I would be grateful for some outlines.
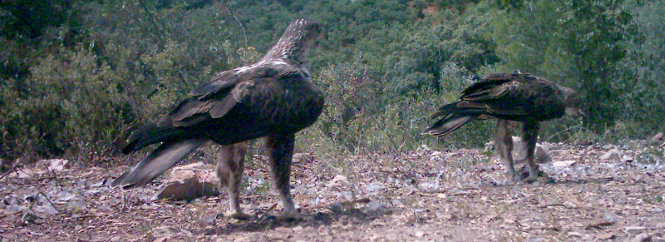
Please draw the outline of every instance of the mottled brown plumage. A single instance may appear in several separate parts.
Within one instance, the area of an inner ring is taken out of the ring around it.
[[[230,194],[230,206],[234,216],[243,216],[239,206],[238,187],[242,175],[243,161],[246,150],[245,141],[266,136],[273,170],[274,183],[282,198],[285,216],[291,216],[296,214],[289,190],[289,175],[295,133],[313,124],[321,113],[324,105],[324,97],[322,91],[313,84],[308,70],[305,64],[306,53],[322,30],[320,24],[309,20],[299,19],[289,25],[280,39],[260,61],[254,64],[219,73],[208,83],[192,91],[191,96],[183,101],[156,124],[137,131],[130,138],[130,143],[122,150],[125,154],[155,143],[162,144],[132,169],[115,180],[113,185],[120,185],[127,188],[144,185],[151,181],[208,140],[223,146],[218,163],[218,172],[222,185],[227,186]]]
[[[440,118],[426,130],[429,134],[437,136],[444,136],[473,120],[494,118],[498,119],[496,139],[497,147],[507,167],[509,176],[513,179],[517,179],[510,152],[512,148],[511,126],[508,121],[515,121],[523,123],[523,137],[527,145],[527,160],[530,174],[527,181],[534,181],[538,176],[537,167],[533,161],[533,157],[540,121],[545,121],[562,117],[566,113],[582,113],[579,108],[581,101],[577,94],[570,88],[564,87],[546,79],[529,74],[516,72],[512,74],[506,73],[500,73],[488,75],[482,80],[469,86],[463,91],[459,101],[445,105],[432,115],[432,118]]]

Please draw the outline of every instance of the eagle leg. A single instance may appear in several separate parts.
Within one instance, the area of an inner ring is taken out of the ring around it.
[[[229,195],[229,207],[230,217],[241,219],[249,218],[249,216],[243,213],[240,207],[239,190],[244,168],[244,159],[247,149],[247,142],[242,142],[234,144],[221,146],[221,151],[218,155],[217,166],[217,174],[220,180],[220,191],[222,187],[226,187]]]
[[[507,170],[506,175],[508,179],[516,182],[519,181],[519,177],[516,172],[514,167],[512,153],[513,143],[511,126],[508,120],[503,120],[499,119],[497,122],[496,135],[495,139],[496,147],[500,155],[501,160],[503,161],[505,166]]]
[[[523,129],[523,139],[526,143],[526,152],[527,150],[526,159],[529,172],[529,176],[522,181],[530,183],[537,181],[540,173],[537,166],[534,161],[534,154],[536,146],[537,140],[537,135],[539,130],[539,126],[538,122],[532,121],[524,122]]]
[[[266,144],[269,154],[272,176],[274,187],[279,194],[283,205],[283,212],[281,217],[284,219],[290,219],[297,218],[298,214],[291,196],[290,189],[290,171],[292,160],[294,146],[295,136],[294,134],[288,134],[286,135],[279,135],[269,136],[266,141]]]

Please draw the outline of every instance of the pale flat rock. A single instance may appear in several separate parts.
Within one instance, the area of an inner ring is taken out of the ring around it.
[[[183,200],[190,201],[200,197],[216,196],[219,195],[219,180],[215,171],[215,166],[200,162],[195,163],[173,168],[166,179],[165,184],[156,197],[160,199]]]
[[[600,157],[601,160],[606,161],[620,161],[621,159],[621,153],[618,149],[614,148],[605,153],[601,156]]]
[[[647,229],[645,228],[647,227],[639,226],[627,226],[629,227],[625,227],[624,229],[626,233],[636,233],[641,232]]]
[[[375,192],[377,192],[385,189],[385,187],[382,183],[376,182],[372,182],[366,186],[365,190],[370,193]]]
[[[163,189],[158,193],[157,197],[160,199],[183,200],[190,201],[200,197],[216,196],[219,195],[219,190],[217,185],[212,183],[206,183],[202,182],[195,177],[191,177],[183,181],[173,181],[165,185]]]
[[[561,168],[564,167],[568,167],[573,165],[576,164],[577,161],[573,160],[565,160],[563,161],[557,161],[552,163],[552,166]]]
[[[175,238],[173,237],[180,238],[184,237],[187,238],[192,237],[192,233],[191,232],[177,227],[171,226],[158,226],[160,227],[153,228],[151,232],[152,232],[153,237],[158,238],[157,240],[160,241],[170,241],[170,239]],[[159,240],[162,239],[164,240]]]
[[[651,138],[652,141],[664,141],[665,139],[665,134],[662,132],[660,132],[658,133]]]
[[[168,175],[166,180],[171,181],[184,181],[192,177],[196,177],[203,182],[212,183],[216,184],[220,182],[216,174],[215,167],[214,165],[206,164],[199,162],[190,164],[176,167],[174,167]]]
[[[442,153],[438,151],[435,151],[430,154],[430,161],[433,162],[440,162],[444,161],[443,155]]]
[[[348,180],[346,176],[342,175],[336,175],[328,184],[329,187],[333,187],[342,188],[347,186],[348,184]]]
[[[64,159],[49,159],[47,160],[42,160],[42,162],[50,169],[48,170],[57,171],[62,171],[69,168],[71,166],[69,161]]]

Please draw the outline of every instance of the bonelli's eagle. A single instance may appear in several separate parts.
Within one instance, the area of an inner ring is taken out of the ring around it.
[[[516,174],[511,153],[512,147],[512,135],[510,121],[515,121],[523,123],[523,139],[526,143],[527,153],[526,157],[529,175],[524,181],[532,182],[537,180],[539,172],[537,166],[534,162],[534,153],[540,121],[545,121],[562,117],[564,113],[584,115],[580,108],[581,100],[574,90],[557,84],[549,80],[526,73],[495,73],[487,76],[463,90],[460,100],[443,106],[430,117],[433,119],[440,118],[427,129],[428,134],[439,136],[444,136],[473,120],[494,118],[498,120],[496,134],[496,145],[502,159],[505,163],[509,178],[516,181],[521,178]]]
[[[243,161],[247,146],[245,141],[261,137],[267,137],[266,143],[269,154],[273,183],[280,196],[283,206],[283,216],[288,217],[296,216],[297,212],[291,197],[289,183],[291,162],[293,153],[295,133],[313,124],[322,112],[324,105],[324,93],[313,83],[306,64],[306,54],[322,31],[321,25],[314,21],[299,18],[289,25],[279,40],[259,62],[219,73],[209,82],[192,91],[189,98],[182,101],[167,115],[156,124],[137,130],[130,138],[130,143],[123,149],[124,153],[136,151],[148,145],[160,143],[158,147],[129,171],[117,178],[112,184],[130,188],[147,184],[203,144],[210,141],[222,146],[217,163],[217,172],[222,186],[228,187],[230,212],[235,217],[245,217],[240,208],[239,189],[243,168]]]

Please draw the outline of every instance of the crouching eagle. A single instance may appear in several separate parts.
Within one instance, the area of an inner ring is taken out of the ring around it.
[[[266,143],[269,154],[273,183],[279,194],[283,204],[283,216],[288,217],[296,216],[297,212],[291,197],[289,185],[290,169],[294,145],[295,133],[313,124],[322,112],[324,105],[324,95],[320,89],[314,85],[306,65],[306,53],[323,30],[320,24],[311,20],[299,19],[289,25],[279,40],[260,61],[254,64],[218,73],[211,81],[192,91],[189,98],[182,101],[167,115],[156,124],[137,130],[130,138],[129,144],[123,149],[123,153],[129,153],[158,142],[159,146],[133,168],[116,179],[112,184],[130,188],[147,184],[203,144],[209,141],[222,145],[217,164],[217,172],[222,186],[228,187],[230,211],[234,217],[243,217],[238,196],[243,167],[243,161],[247,146],[245,141],[261,137],[267,137]]]
[[[526,73],[516,72],[512,74],[506,73],[491,74],[485,77],[480,81],[471,85],[463,91],[459,101],[445,105],[432,115],[431,119],[440,118],[427,129],[427,133],[437,136],[444,136],[473,120],[494,118],[498,120],[496,134],[496,144],[502,159],[505,163],[509,178],[516,181],[520,179],[515,170],[511,153],[512,147],[512,135],[510,121],[515,121],[523,123],[523,139],[526,143],[527,153],[526,157],[529,175],[524,181],[532,182],[537,180],[539,172],[534,162],[534,153],[540,121],[545,121],[562,117],[564,113],[584,115],[580,108],[582,101],[574,90],[557,84],[549,80]]]

